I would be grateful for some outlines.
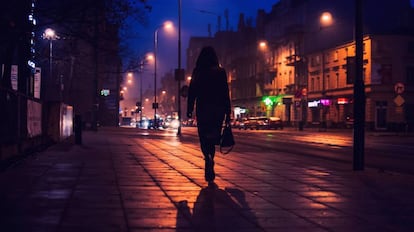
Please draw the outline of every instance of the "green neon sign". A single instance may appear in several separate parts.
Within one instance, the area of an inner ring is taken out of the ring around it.
[[[273,103],[272,99],[269,98],[271,97],[265,97],[267,98],[263,99],[263,103],[264,102],[266,106],[272,106],[274,102]]]
[[[281,100],[283,96],[281,95],[277,95],[279,96],[263,96],[262,98],[262,102],[267,106],[271,106],[276,105],[282,102],[281,101]]]

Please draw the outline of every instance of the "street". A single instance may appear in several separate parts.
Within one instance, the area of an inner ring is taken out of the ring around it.
[[[342,137],[341,133],[318,133],[306,130],[302,135],[292,130],[276,131],[235,131],[237,147],[228,155],[217,154],[215,159],[216,179],[217,188],[208,188],[204,178],[204,162],[201,155],[195,128],[183,128],[183,137],[177,138],[174,131],[139,130],[132,128],[100,128],[98,132],[84,131],[83,145],[75,145],[70,142],[59,144],[32,156],[0,173],[0,223],[2,231],[306,231],[413,231],[414,201],[411,196],[414,189],[414,179],[412,175],[377,169],[368,165],[364,171],[353,171],[350,162],[325,157],[348,156],[350,140]],[[374,150],[376,144],[395,139],[378,137],[367,142],[367,147]],[[332,138],[326,142],[314,142],[325,136]],[[402,142],[398,145],[405,149],[411,146]],[[306,137],[313,137],[312,143],[308,143]],[[316,153],[323,154],[317,158]]]
[[[352,146],[353,144],[352,130],[336,130],[320,131],[316,128],[310,128],[304,131],[298,131],[294,128],[290,128],[283,130],[243,130],[233,129],[234,134],[238,142],[237,151],[249,150],[251,146],[277,152],[281,151],[292,154],[316,157],[341,162],[349,166],[352,170],[353,154]],[[373,168],[381,171],[394,172],[414,175],[414,169],[413,164],[414,150],[413,136],[403,134],[370,132],[366,133],[365,146],[365,166],[369,168]],[[189,135],[196,136],[196,128],[186,128],[185,132]]]
[[[352,169],[353,149],[352,151],[353,141],[352,130],[336,130],[320,131],[316,128],[310,128],[304,131],[298,131],[293,128],[289,128],[286,130],[246,130],[248,131],[234,129],[234,133],[237,138],[239,144],[270,149],[276,152],[282,151],[294,154],[300,154],[309,156],[320,157],[345,163]],[[366,132],[365,141],[365,167],[374,168],[378,170],[408,174],[414,174],[413,160],[414,154],[414,137],[406,134],[371,132]],[[188,129],[189,134],[195,135],[195,131]]]

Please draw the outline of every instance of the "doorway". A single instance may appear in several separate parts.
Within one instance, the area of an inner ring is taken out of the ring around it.
[[[387,102],[385,101],[377,101],[376,104],[376,116],[375,125],[375,129],[381,130],[385,130],[387,127]]]

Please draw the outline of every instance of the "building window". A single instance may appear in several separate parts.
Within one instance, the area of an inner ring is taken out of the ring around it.
[[[367,80],[366,79],[366,68],[363,68],[362,79],[365,84],[368,84],[364,82]]]
[[[324,55],[323,60],[324,64],[330,63],[330,54],[328,53],[323,53],[323,57]]]
[[[414,85],[414,66],[409,66],[408,68],[407,66],[406,77],[406,83],[412,85]]]
[[[318,59],[319,61],[319,56],[314,56],[312,57],[311,58],[311,66],[314,67],[318,65],[319,65]]]
[[[320,77],[317,77],[315,89],[317,91],[321,90],[320,89]]]
[[[339,60],[338,56],[339,58],[338,51],[335,51],[334,56],[334,62],[337,62]]]
[[[330,89],[331,86],[330,81],[330,76],[328,75],[326,75],[326,80],[325,85],[327,86],[324,86],[324,89]]]
[[[340,87],[339,84],[339,73],[336,73],[336,86],[333,88],[339,88]]]
[[[315,78],[311,78],[310,89],[310,91],[315,91]]]

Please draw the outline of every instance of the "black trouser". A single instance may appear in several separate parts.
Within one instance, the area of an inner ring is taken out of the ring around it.
[[[214,167],[215,145],[218,144],[220,136],[220,132],[221,128],[217,128],[217,126],[198,125],[198,131],[200,143],[201,150],[203,154],[205,161],[205,177],[206,181],[213,181],[215,177]]]
[[[211,157],[211,159],[213,159],[215,154],[215,146],[214,141],[213,141],[209,139],[204,138],[204,139],[200,137],[200,144],[201,150],[205,158],[208,158],[209,154]]]

